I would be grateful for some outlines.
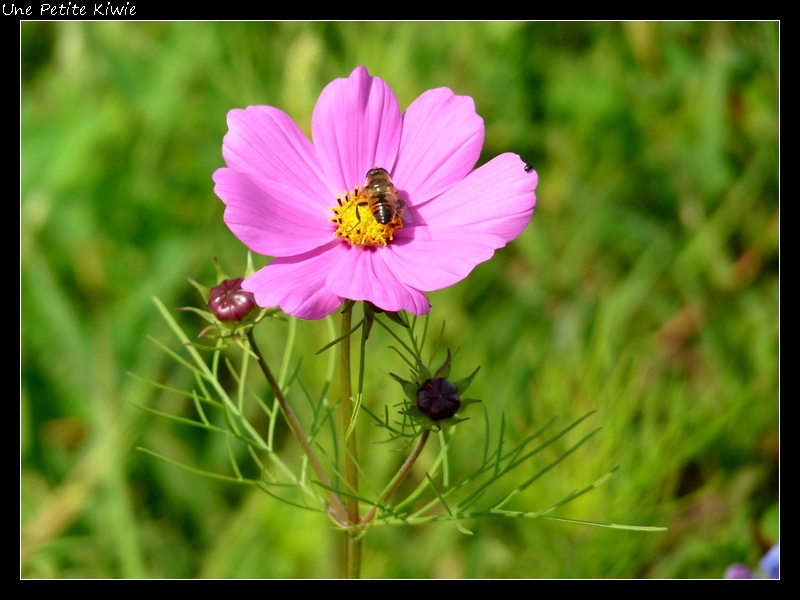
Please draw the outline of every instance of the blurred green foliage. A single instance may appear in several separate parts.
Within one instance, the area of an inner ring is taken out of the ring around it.
[[[157,295],[168,307],[198,305],[197,293],[185,278],[214,283],[214,256],[233,275],[245,265],[245,249],[225,226],[210,176],[220,165],[227,110],[254,104],[278,105],[308,133],[313,106],[324,85],[361,64],[390,84],[404,107],[426,89],[443,86],[473,97],[487,128],[482,162],[504,151],[517,152],[539,171],[538,204],[530,228],[459,284],[431,295],[433,330],[446,320],[445,345],[460,349],[455,363],[465,372],[483,366],[470,390],[496,425],[504,413],[508,433],[519,440],[556,416],[562,426],[594,409],[590,426],[604,429],[527,493],[519,510],[537,510],[620,465],[611,481],[564,508],[561,517],[668,528],[667,533],[635,533],[536,521],[487,520],[468,524],[476,535],[466,537],[450,525],[376,529],[365,540],[363,576],[377,578],[719,578],[732,561],[755,564],[778,535],[779,363],[779,23],[772,22],[22,22],[21,26],[21,576],[25,578],[338,578],[341,543],[324,517],[276,502],[264,493],[198,477],[135,451],[139,445],[214,471],[226,469],[226,449],[219,439],[146,414],[131,403],[188,415],[190,403],[126,376],[126,370],[180,389],[191,387],[185,373],[146,338],[171,340],[150,298]],[[378,329],[370,339],[366,402],[378,411],[399,389],[384,373],[402,368]],[[302,323],[297,337],[312,390],[328,359],[312,355],[331,338],[325,321]],[[457,431],[454,461],[468,466],[482,416],[477,413]],[[397,459],[378,444],[361,450],[377,466]],[[204,325],[185,313],[178,317],[187,331]],[[273,353],[280,360],[283,329],[276,325]]]

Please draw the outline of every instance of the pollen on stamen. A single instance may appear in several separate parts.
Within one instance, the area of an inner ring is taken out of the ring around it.
[[[357,186],[352,193],[346,191],[341,196],[337,196],[337,205],[331,209],[335,216],[329,220],[338,226],[333,234],[353,245],[368,246],[386,246],[393,238],[394,232],[403,227],[402,219],[396,214],[389,223],[384,225],[377,221],[371,209],[369,200]]]

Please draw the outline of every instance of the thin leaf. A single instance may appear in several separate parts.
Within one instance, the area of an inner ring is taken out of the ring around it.
[[[176,461],[156,452],[140,447],[136,449],[192,473],[227,482],[248,485],[257,485],[258,481],[249,479],[239,478],[223,475],[189,466]]]
[[[344,334],[338,337],[325,345],[316,352],[315,355],[319,355],[328,349],[342,341],[344,339],[351,335],[361,327],[364,322],[364,317],[359,322],[348,331]]]
[[[428,473],[426,473],[426,478],[437,497],[449,516],[452,518],[457,529],[461,532],[467,535],[474,535],[472,532],[462,526],[458,519],[454,516],[447,503],[443,496],[440,493],[432,479]]]

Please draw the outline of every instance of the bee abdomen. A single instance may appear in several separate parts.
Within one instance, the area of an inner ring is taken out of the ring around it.
[[[378,223],[385,225],[389,224],[392,220],[394,216],[394,210],[386,200],[377,202],[373,206],[373,215]]]

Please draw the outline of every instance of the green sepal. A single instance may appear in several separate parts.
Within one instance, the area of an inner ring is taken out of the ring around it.
[[[191,312],[196,314],[200,316],[205,320],[210,323],[215,324],[219,322],[215,315],[208,311],[203,310],[195,307],[180,307],[175,310],[182,311]]]
[[[207,306],[209,301],[211,288],[210,288],[199,283],[191,278],[187,277],[187,280],[197,289],[201,296],[203,300],[205,305]]]
[[[455,382],[453,382],[458,392],[459,396],[468,388],[481,366],[478,366],[470,375]]]
[[[464,410],[468,405],[482,402],[482,400],[478,399],[460,399],[461,403],[461,406],[459,410],[460,411]]]
[[[223,270],[216,256],[214,258],[215,267],[217,275],[217,284],[219,284],[223,281],[227,279],[233,279],[226,274]]]
[[[404,318],[399,312],[393,312],[385,311],[384,313],[389,319],[407,329],[409,328],[409,325]]]
[[[365,340],[369,339],[369,336],[373,326],[375,317],[375,311],[371,303],[367,302],[363,302],[364,318],[364,331],[363,335]]]
[[[449,377],[450,368],[452,360],[452,355],[449,348],[447,351],[447,355],[445,360],[441,366],[437,370],[434,377],[441,378],[445,378],[445,379]]]
[[[400,411],[400,414],[406,415],[412,418],[417,424],[426,429],[433,431],[439,431],[446,427],[452,426],[469,419],[465,418],[462,418],[455,415],[446,419],[436,420],[431,419],[420,411],[416,405],[406,410]]]
[[[253,263],[251,250],[250,252],[248,249],[246,267],[244,277],[246,279],[255,272],[255,269]]]
[[[180,307],[175,310],[191,312],[200,316],[209,324],[199,333],[197,337],[223,338],[235,333],[243,333],[246,329],[255,325],[263,319],[267,317],[286,320],[286,316],[281,313],[280,309],[276,307],[264,308],[252,311],[246,316],[244,320],[239,322],[233,321],[229,322],[221,321],[212,313],[195,307]],[[215,329],[218,335],[208,334]]]
[[[426,380],[433,378],[433,376],[429,369],[423,364],[419,362],[418,369],[418,374],[417,374],[420,387]]]
[[[376,314],[384,314],[392,321],[408,329],[410,327],[403,317],[399,312],[391,312],[381,309],[370,302],[367,301],[363,302],[365,323],[364,338],[368,340]]]
[[[415,404],[417,400],[417,393],[420,386],[414,382],[407,381],[395,374],[390,372],[389,375],[396,381],[400,384],[403,389],[404,394],[410,403]]]

